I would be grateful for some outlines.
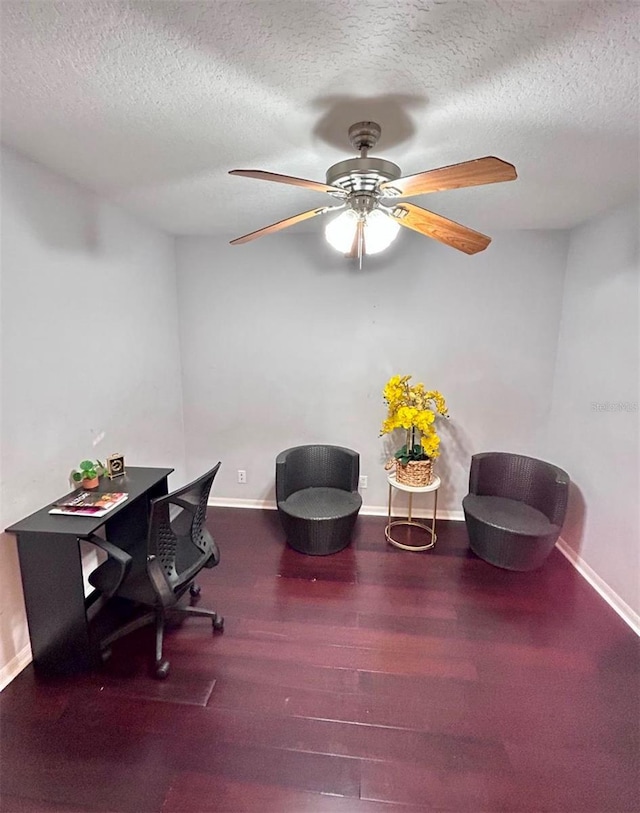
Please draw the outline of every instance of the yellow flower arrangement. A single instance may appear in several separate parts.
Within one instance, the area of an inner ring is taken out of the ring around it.
[[[393,376],[384,387],[383,396],[388,408],[388,414],[381,427],[381,435],[390,433],[397,429],[406,430],[406,444],[395,453],[395,458],[405,465],[410,461],[433,459],[438,458],[440,441],[435,426],[436,416],[449,417],[445,400],[439,391],[425,389],[422,383],[410,385],[411,376]]]

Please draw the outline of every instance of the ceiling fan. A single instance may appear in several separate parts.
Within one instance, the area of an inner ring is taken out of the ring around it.
[[[468,254],[474,254],[485,249],[491,241],[489,237],[412,203],[394,200],[434,192],[514,180],[518,177],[514,165],[491,156],[402,177],[400,167],[382,158],[369,157],[368,153],[380,139],[381,127],[374,122],[364,121],[352,125],[348,132],[350,143],[360,153],[359,157],[340,161],[327,170],[325,183],[259,170],[231,169],[230,174],[287,184],[327,193],[339,201],[338,205],[318,207],[298,214],[232,240],[230,245],[238,245],[286,228],[315,216],[344,210],[341,215],[329,221],[325,229],[325,236],[331,245],[349,257],[358,257],[361,266],[363,255],[377,253],[388,247],[395,238],[402,225]]]

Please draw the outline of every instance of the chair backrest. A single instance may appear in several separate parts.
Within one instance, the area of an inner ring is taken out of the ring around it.
[[[523,502],[545,514],[550,521],[561,527],[565,517],[570,479],[566,472],[553,464],[534,458],[517,454],[501,452],[489,452],[474,455],[472,459],[469,486],[470,493],[479,495],[504,497]]]
[[[351,491],[357,491],[359,476],[359,453],[344,447],[322,444],[293,447],[280,453],[276,460],[276,496],[278,502],[284,501],[291,494],[304,488],[317,487],[328,487]]]
[[[150,560],[160,564],[163,575],[172,591],[191,580],[205,565],[212,556],[217,556],[217,548],[205,525],[208,500],[213,481],[221,465],[220,461],[216,466],[192,482],[168,494],[152,501],[147,546]]]

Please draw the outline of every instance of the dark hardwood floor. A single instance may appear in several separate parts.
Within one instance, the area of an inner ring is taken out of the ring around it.
[[[469,553],[464,523],[440,523],[437,549],[427,553],[402,552],[385,544],[382,518],[361,517],[352,547],[338,554],[319,558],[300,555],[284,545],[275,512],[211,508],[209,525],[221,547],[221,565],[201,575],[202,605],[218,609],[227,619],[224,635],[213,635],[206,619],[191,619],[168,633],[166,649],[173,670],[165,683],[147,676],[151,629],[120,642],[104,672],[50,681],[37,680],[30,666],[0,696],[2,810],[11,813],[94,811],[153,813],[248,811],[295,813],[378,813],[424,811],[595,813],[634,813],[640,809],[638,778],[639,648],[636,636],[555,550],[542,570],[524,575],[496,569]]]

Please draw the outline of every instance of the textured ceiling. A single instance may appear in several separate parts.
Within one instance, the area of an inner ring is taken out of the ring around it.
[[[375,154],[396,162],[406,174],[493,154],[515,164],[521,177],[514,183],[437,193],[413,201],[479,229],[569,227],[638,193],[638,27],[640,8],[635,2],[448,0],[213,0],[209,2],[78,2],[2,2],[2,139],[20,152],[104,195],[170,232],[181,234],[242,233],[332,200],[319,193],[227,175],[231,168],[259,168],[323,181],[328,165],[354,155],[345,135],[349,124],[364,118],[378,121],[384,130]],[[295,229],[315,228],[316,220]]]

